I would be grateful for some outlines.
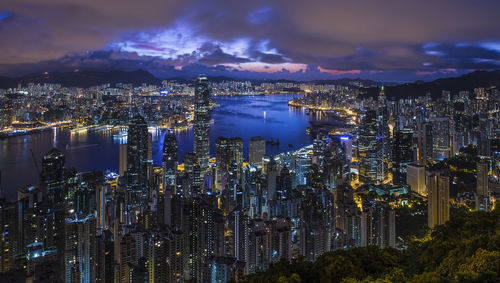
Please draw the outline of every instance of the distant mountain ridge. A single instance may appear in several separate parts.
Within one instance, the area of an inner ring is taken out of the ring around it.
[[[64,87],[79,87],[86,88],[109,83],[113,86],[117,83],[133,84],[135,87],[144,83],[149,84],[160,84],[162,80],[157,78],[147,71],[139,70],[127,72],[127,71],[114,70],[105,72],[97,71],[79,71],[59,73],[49,74],[33,75],[17,78],[0,77],[0,88],[9,88],[16,87],[20,82],[23,86],[29,83],[45,83],[60,84]]]
[[[132,84],[136,86],[144,83],[149,84],[160,84],[162,80],[145,70],[127,71],[114,70],[110,71],[85,71],[81,71],[54,73],[30,75],[14,78],[0,76],[0,89],[15,88],[20,83],[24,86],[29,83],[49,83],[60,84],[64,87],[80,87],[84,88],[110,83],[112,86],[117,83],[121,83]],[[370,80],[341,78],[343,79],[303,81],[305,83],[348,85],[353,85],[353,82],[358,82],[366,86],[395,85],[395,83],[383,83]],[[251,81],[255,83],[273,82],[290,83],[297,83],[300,81],[282,79],[278,80],[235,79],[230,77],[222,76],[209,76],[210,82],[237,81]],[[189,83],[193,82],[193,78],[175,77],[170,77],[165,80],[174,80],[183,83]]]
[[[385,96],[398,98],[423,96],[429,91],[434,98],[441,96],[443,90],[450,91],[452,95],[456,95],[460,91],[468,91],[472,92],[475,88],[491,88],[500,86],[500,71],[475,71],[458,77],[438,79],[430,82],[418,82],[395,85],[396,86],[389,86],[385,88]],[[368,95],[377,96],[379,91],[377,88],[368,88]]]
[[[0,77],[0,89],[4,89],[16,87],[17,85],[17,79],[1,76]]]
[[[358,78],[354,79],[346,78],[327,80],[298,81],[287,79],[278,79],[280,80],[272,79],[240,79],[242,78],[237,79],[225,76],[209,76],[209,81],[212,82],[235,81],[241,82],[244,81],[250,81],[256,83],[263,83],[267,82],[280,83],[306,83],[325,84],[346,85],[344,86],[350,85],[352,86],[354,82],[358,82],[365,86],[372,86],[393,85],[397,85],[397,83],[389,82],[381,82],[370,80]],[[193,81],[192,79],[188,79],[180,77],[170,77],[165,80],[174,80],[180,82],[186,82],[188,83]]]
[[[346,78],[331,80],[320,80],[305,82],[305,83],[328,84],[347,85],[351,86],[355,83],[360,83],[364,86],[363,89],[371,96],[377,96],[381,85],[385,85],[385,92],[388,97],[413,97],[422,96],[429,92],[435,97],[441,96],[441,90],[448,90],[455,94],[463,90],[473,91],[474,88],[481,87],[488,88],[500,86],[500,70],[495,71],[476,71],[463,75],[459,77],[438,79],[430,82],[417,82],[401,84],[374,81],[363,79],[350,79]],[[162,80],[156,77],[147,71],[143,70],[127,71],[114,70],[110,71],[79,71],[49,74],[31,75],[15,78],[4,77],[0,76],[0,89],[15,88],[20,82],[23,86],[29,83],[55,83],[60,84],[64,87],[80,87],[85,88],[109,83],[112,87],[117,83],[133,84],[135,86],[143,84],[148,84],[159,85]],[[217,77],[209,77],[209,80],[214,82],[231,81],[247,81],[244,79],[233,79],[229,77],[219,76]],[[176,77],[166,79],[187,83],[193,82],[193,80],[186,78]],[[247,80],[254,82],[298,82],[291,80]]]

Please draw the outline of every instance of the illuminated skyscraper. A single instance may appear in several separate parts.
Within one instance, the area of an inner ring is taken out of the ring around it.
[[[277,177],[278,177],[280,172],[279,168],[279,164],[275,161],[274,156],[270,156],[270,161],[267,166],[267,199],[270,200],[274,200],[275,198],[276,193]]]
[[[65,225],[65,251],[64,255],[65,259],[64,272],[66,282],[79,282],[86,283],[95,282],[96,276],[96,267],[95,265],[97,261],[96,238],[96,220],[91,214],[84,218],[67,218]],[[76,276],[78,281],[71,280]]]
[[[391,140],[389,124],[389,116],[384,88],[383,85],[380,90],[378,98],[377,119],[377,180],[380,182],[385,180],[388,176],[388,164],[391,159]]]
[[[421,195],[426,195],[425,174],[425,166],[423,166],[416,164],[408,164],[406,168],[407,172],[406,177],[406,182],[410,187],[412,191],[417,193]]]
[[[65,183],[64,176],[64,171],[65,157],[63,153],[57,149],[53,148],[43,158],[42,162],[41,183],[41,187],[43,192],[48,195],[48,196],[51,201],[58,202],[62,201],[64,198]]]
[[[241,168],[243,160],[243,141],[242,139],[238,137],[239,138],[232,138],[230,139],[229,148],[229,153],[231,161],[231,163],[235,162],[237,166],[239,172]]]
[[[398,185],[402,185],[406,183],[407,165],[412,161],[413,153],[413,135],[412,131],[406,130],[403,130],[394,132],[394,140],[392,157],[393,169],[393,184]]]
[[[216,140],[216,158],[218,166],[221,171],[228,171],[230,166],[235,161],[239,170],[242,164],[243,158],[243,142],[241,138],[230,138],[218,137]]]
[[[229,139],[222,137],[218,137],[216,140],[216,146],[215,144],[216,151],[216,155],[217,167],[219,168],[220,172],[221,173],[222,173],[227,171],[230,164],[229,156],[228,155]]]
[[[486,196],[488,193],[488,162],[482,160],[478,162],[477,163],[477,195],[480,196]]]
[[[209,147],[210,118],[210,96],[207,77],[203,75],[199,75],[196,79],[195,96],[194,123],[193,129],[194,135],[194,152],[196,155],[202,174],[207,170],[210,156]]]
[[[172,211],[171,202],[172,194],[176,193],[176,183],[178,159],[178,147],[176,138],[175,134],[171,130],[165,134],[163,149],[163,172],[164,176],[163,197],[163,218],[164,224],[169,225],[171,224],[171,215]]]
[[[425,141],[426,157],[431,158],[437,160],[443,160],[444,158],[448,158],[451,154],[452,149],[451,136],[451,120],[447,117],[435,117],[430,119],[428,123],[425,126]]]
[[[210,260],[216,255],[217,240],[223,240],[218,236],[217,227],[224,224],[221,220],[221,213],[213,199],[190,198],[184,203],[183,210],[183,232],[185,236],[184,259],[184,280],[192,282],[210,282],[211,271]]]
[[[426,185],[428,192],[428,226],[433,229],[435,226],[444,224],[445,222],[449,220],[449,176],[444,173],[432,171],[427,172],[427,185]]]
[[[262,162],[262,157],[265,156],[266,150],[265,151],[266,144],[264,138],[260,137],[252,137],[249,142],[249,161],[250,163],[259,164]]]
[[[163,150],[163,169],[165,177],[164,190],[167,189],[171,191],[175,191],[175,178],[177,173],[178,155],[178,147],[176,137],[173,131],[168,131],[165,135],[164,139]]]
[[[129,124],[128,134],[127,141],[128,139],[127,152],[127,170],[126,174],[127,178],[127,185],[126,204],[136,207],[141,204],[141,198],[147,197],[148,177],[148,164],[149,166],[148,154],[149,136],[147,124],[143,117],[138,115],[133,118]]]
[[[395,211],[391,209],[389,205],[386,203],[378,201],[366,201],[363,205],[363,209],[361,223],[362,230],[361,235],[361,246],[376,245],[382,247],[395,247]]]
[[[377,157],[377,149],[378,145],[377,136],[377,122],[376,111],[372,110],[363,110],[361,114],[359,131],[358,136],[358,153],[360,165],[359,166],[359,178],[361,182],[368,183],[372,183],[377,181],[378,172],[377,169],[378,162]]]
[[[487,161],[483,160],[477,162],[477,181],[476,192],[477,194],[476,199],[477,197],[476,208],[478,210],[483,210],[487,209],[488,199],[488,177],[489,165]]]
[[[136,242],[134,238],[131,234],[126,234],[121,238],[119,248],[120,260],[119,265],[120,263],[119,270],[120,282],[131,283],[131,272],[136,264],[136,257],[137,249],[136,251],[137,246]]]
[[[16,235],[17,221],[17,213],[18,207],[17,203],[13,202],[9,202],[2,196],[0,196],[0,273],[5,272],[14,267],[16,253],[17,249],[16,245],[17,241]]]

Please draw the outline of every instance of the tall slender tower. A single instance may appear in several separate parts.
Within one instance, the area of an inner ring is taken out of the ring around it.
[[[196,155],[202,174],[208,169],[209,158],[210,156],[209,148],[210,116],[210,96],[207,77],[204,75],[199,75],[196,79],[195,98],[194,121],[194,152]]]
[[[120,176],[124,176],[126,171],[127,171],[127,144],[123,143],[125,144],[120,144],[119,149],[119,174]]]
[[[489,165],[486,160],[480,160],[477,164],[477,184],[476,188],[477,192],[476,201],[476,210],[486,210],[488,207],[488,177]]]
[[[389,123],[389,117],[384,87],[382,86],[380,90],[378,98],[377,119],[377,158],[377,180],[380,182],[384,181],[388,176],[388,163],[391,158],[391,141]]]
[[[376,111],[372,110],[363,110],[360,114],[360,126],[358,136],[358,153],[360,161],[359,178],[362,183],[376,183],[378,174],[377,167],[379,160],[377,157],[378,142],[377,137],[377,128]]]
[[[163,151],[163,172],[164,176],[163,181],[164,181],[163,190],[163,207],[164,215],[163,213],[164,224],[169,225],[171,224],[171,218],[172,208],[171,204],[172,198],[172,194],[176,194],[176,179],[177,175],[178,155],[178,147],[176,137],[173,131],[169,130],[166,134],[164,138]]]
[[[129,124],[128,134],[127,157],[127,170],[126,174],[127,178],[127,199],[126,201],[127,205],[132,205],[138,207],[142,203],[140,199],[147,195],[148,179],[148,157],[149,135],[146,121],[139,114],[133,118]]]
[[[167,189],[171,191],[175,190],[175,178],[177,173],[178,155],[178,147],[176,137],[173,131],[169,130],[166,134],[164,138],[163,151],[163,169],[165,176],[164,190]]]

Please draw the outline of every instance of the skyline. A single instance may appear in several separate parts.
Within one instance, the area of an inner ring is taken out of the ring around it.
[[[256,1],[252,3],[242,3],[231,1],[212,1],[208,4],[200,1],[124,1],[110,1],[103,3],[96,1],[76,1],[69,4],[64,1],[53,0],[40,3],[28,0],[16,1],[7,0],[0,4],[0,35],[3,39],[0,43],[0,75],[13,77],[44,72],[61,72],[75,70],[129,70],[145,69],[160,78],[193,77],[200,72],[212,76],[226,76],[237,79],[292,79],[301,80],[355,78],[400,82],[458,76],[474,70],[495,70],[500,66],[500,37],[497,31],[500,26],[495,14],[500,4],[490,1],[424,1],[405,3],[390,0],[378,1],[337,1],[333,3],[290,1]]]
[[[357,282],[500,282],[500,37],[499,0],[328,0],[209,0],[2,0],[0,4],[0,243],[0,282],[106,283]]]
[[[206,76],[200,74],[193,85],[173,81],[136,86],[132,84],[111,82],[85,88],[65,87],[58,83],[27,84],[0,90],[0,175],[4,177],[0,186],[0,281],[25,282],[285,282],[288,276],[295,282],[339,282],[344,279],[358,278],[368,281],[398,276],[400,282],[422,282],[423,276],[448,281],[465,276],[475,282],[499,282],[496,265],[481,265],[481,261],[498,262],[499,258],[494,232],[498,230],[498,206],[500,195],[500,91],[486,81],[476,78],[478,86],[469,91],[458,78],[449,89],[444,83],[437,97],[423,90],[415,97],[388,99],[385,87],[379,87],[377,97],[368,96],[359,87],[320,83],[226,81],[212,84]],[[358,271],[360,263],[370,269],[379,261],[394,263],[370,274]],[[448,247],[443,256],[422,260],[442,245]],[[481,245],[464,245],[463,239],[476,239]],[[441,271],[454,258],[456,269]],[[344,269],[346,258],[353,260],[352,268]],[[463,271],[464,264],[471,264],[475,269]],[[467,228],[480,233],[481,238],[467,232]],[[439,231],[448,231],[453,237],[445,236]]]

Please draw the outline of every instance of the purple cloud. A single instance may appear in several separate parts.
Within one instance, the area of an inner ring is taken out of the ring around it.
[[[221,0],[205,1],[195,0],[177,1],[147,0],[143,1],[127,0],[116,1],[78,0],[69,2],[64,0],[35,1],[31,0],[4,0],[0,5],[0,63],[0,74],[17,75],[42,69],[63,70],[70,68],[130,68],[138,66],[159,74],[162,70],[199,68],[203,65],[216,74],[225,73],[239,77],[260,72],[269,77],[305,75],[297,70],[316,65],[323,71],[315,72],[319,79],[326,75],[347,74],[346,71],[357,70],[360,75],[370,75],[374,78],[414,78],[448,75],[441,70],[497,69],[499,65],[500,40],[498,14],[500,1],[441,0],[437,1],[358,0],[322,1],[277,0],[237,1]],[[311,76],[313,70],[304,71]],[[95,58],[104,54],[106,58]]]

